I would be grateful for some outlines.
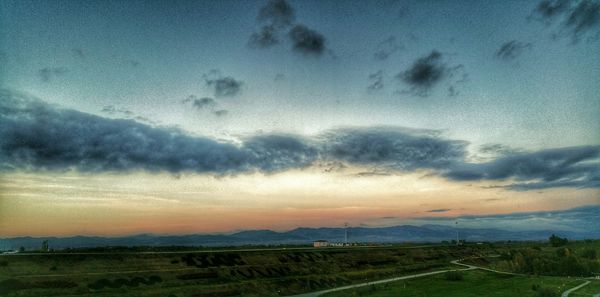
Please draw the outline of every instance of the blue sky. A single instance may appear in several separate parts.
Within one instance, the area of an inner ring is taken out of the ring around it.
[[[145,174],[189,175],[200,184],[223,183],[211,179],[222,174],[241,174],[238,183],[256,173],[260,181],[279,189],[269,195],[286,197],[294,195],[288,186],[274,185],[287,174],[298,174],[312,180],[333,171],[337,182],[351,176],[367,176],[381,187],[423,177],[398,193],[391,189],[384,196],[422,195],[433,183],[447,190],[436,194],[442,196],[458,187],[476,187],[476,191],[460,188],[465,197],[448,202],[440,198],[429,209],[453,209],[452,215],[462,214],[454,205],[479,196],[483,202],[502,194],[506,201],[523,199],[537,191],[550,198],[522,202],[506,202],[496,211],[543,210],[598,204],[600,133],[600,4],[597,0],[539,1],[169,1],[6,1],[0,4],[0,84],[3,106],[4,139],[19,136],[24,126],[35,132],[43,117],[27,122],[42,113],[53,114],[43,134],[51,139],[65,139],[61,148],[48,141],[28,159],[8,140],[1,143],[2,183],[14,196],[39,194],[30,181],[54,174],[83,173],[91,184],[103,185],[104,175],[125,174],[144,176],[139,183],[172,183],[171,178]],[[48,151],[82,152],[99,144],[107,148],[104,162],[43,155]],[[143,148],[149,139],[157,143],[145,156],[153,163],[143,163],[128,150],[114,143],[115,138]],[[342,222],[348,208],[364,207],[371,194],[336,201]],[[171,132],[176,131],[179,145],[189,150],[187,155],[172,151]],[[250,200],[268,208],[287,204],[251,196]],[[199,207],[220,194],[208,191],[194,201]],[[404,215],[426,214],[428,207],[413,205]],[[237,163],[209,162],[221,158],[247,158]],[[22,180],[27,193],[12,190],[17,186],[9,180]],[[471,212],[491,214],[494,208],[482,205]],[[276,229],[302,225],[302,220],[290,220]],[[315,199],[302,206],[320,209],[323,201]],[[235,178],[218,187],[237,188]],[[325,186],[314,195],[324,195],[332,189]],[[233,191],[227,194],[235,198],[247,194]],[[78,193],[65,191],[58,196],[71,197]],[[226,157],[213,152],[227,148]],[[357,222],[375,214],[365,212]],[[390,208],[392,201],[381,205],[381,209]],[[110,161],[111,151],[121,155]],[[18,174],[31,174],[27,178],[17,179]],[[401,202],[394,207],[401,208],[410,202]],[[27,233],[26,225],[17,232]]]

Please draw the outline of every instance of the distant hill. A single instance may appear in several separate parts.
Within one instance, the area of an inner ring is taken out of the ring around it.
[[[4,250],[17,249],[22,246],[28,249],[38,249],[44,240],[49,240],[50,248],[61,249],[69,247],[73,248],[114,246],[229,246],[252,245],[293,244],[308,244],[315,240],[323,239],[334,242],[342,242],[344,238],[344,228],[299,228],[286,232],[278,232],[266,230],[243,231],[231,234],[154,235],[147,234],[119,237],[76,236],[72,237],[20,237],[0,239],[0,249]],[[389,227],[354,227],[348,228],[349,242],[395,243],[408,242],[437,242],[455,239],[457,229],[450,226],[440,225],[425,225],[421,226],[404,225]],[[535,240],[546,240],[552,233],[571,239],[600,238],[600,230],[592,230],[588,233],[549,230],[527,231],[512,231],[497,229],[486,229],[458,228],[460,240],[475,241]]]

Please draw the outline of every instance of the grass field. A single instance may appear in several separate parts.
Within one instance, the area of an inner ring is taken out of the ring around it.
[[[0,296],[157,296],[167,297],[238,296],[278,296],[295,294],[385,278],[447,268],[451,260],[475,254],[489,253],[489,247],[442,247],[426,248],[402,248],[396,247],[364,249],[311,249],[299,251],[273,250],[268,251],[177,253],[146,254],[116,253],[79,255],[75,254],[53,254],[0,256]]]
[[[461,272],[463,280],[448,280],[444,274],[422,278],[395,282],[336,292],[322,295],[326,297],[347,296],[358,296],[381,297],[385,296],[422,297],[433,296],[456,297],[476,297],[485,296],[494,297],[498,296],[525,297],[536,297],[540,293],[532,288],[540,287],[550,289],[560,296],[560,292],[584,282],[582,280],[570,279],[559,277],[516,276],[476,270]],[[590,294],[580,296],[592,296]]]

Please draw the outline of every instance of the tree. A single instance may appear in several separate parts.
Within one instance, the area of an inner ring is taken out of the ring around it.
[[[542,297],[557,297],[560,295],[556,291],[550,288],[546,287],[541,287],[543,288],[537,288],[537,296]]]
[[[552,234],[549,239],[550,244],[554,247],[558,247],[566,245],[568,243],[568,239],[559,237],[554,234]]]
[[[588,249],[583,250],[581,254],[582,257],[585,258],[592,260],[595,260],[597,257],[597,253],[595,249],[588,248]]]

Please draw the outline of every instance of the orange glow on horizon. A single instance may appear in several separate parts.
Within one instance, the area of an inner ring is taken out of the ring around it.
[[[51,174],[38,174],[22,173],[0,176],[0,217],[0,237],[94,235],[114,236],[144,233],[166,234],[223,233],[239,230],[267,229],[281,231],[302,227],[336,227],[348,222],[353,226],[385,224],[378,219],[393,216],[395,224],[421,217],[450,217],[464,215],[484,215],[506,213],[563,209],[598,203],[598,191],[594,189],[581,190],[557,189],[534,192],[519,192],[496,188],[487,188],[488,184],[467,184],[447,181],[441,178],[417,174],[359,177],[347,171],[339,173],[324,173],[312,171],[296,171],[267,176],[259,174],[217,178],[209,176],[193,175],[176,178],[162,174],[133,173],[126,176],[109,174],[91,175],[73,173]],[[435,209],[450,209],[442,213],[428,212]]]

